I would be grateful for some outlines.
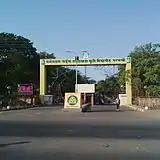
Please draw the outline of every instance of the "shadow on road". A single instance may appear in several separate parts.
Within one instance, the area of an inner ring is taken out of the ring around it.
[[[59,152],[57,151],[47,152],[47,155],[45,151],[41,151],[39,152],[29,152],[27,155],[26,153],[22,152],[18,153],[17,157],[15,156],[13,157],[19,159],[19,158],[23,158],[23,160],[46,160],[44,159],[51,160],[55,159],[58,160],[67,160],[65,159],[76,160],[74,159],[78,160],[87,159],[97,160],[101,159],[102,160],[106,159],[113,160],[143,160],[141,159],[149,160],[153,159],[154,160],[159,160],[159,155],[146,153],[142,152],[142,153],[135,152],[131,153],[132,152],[126,153],[127,152],[113,153],[115,154],[111,153],[107,152],[107,151],[104,153],[100,151],[99,152],[83,153],[59,151]],[[8,154],[8,152],[2,152],[1,154],[1,158],[4,159],[9,159],[7,160],[14,158]],[[25,154],[25,156],[23,155]]]
[[[28,141],[22,141],[20,142],[16,142],[8,143],[0,144],[0,148],[3,148],[8,146],[17,145],[30,143],[32,142]]]
[[[110,105],[97,105],[93,107],[92,106],[92,111],[90,112],[117,112],[116,109],[116,105],[112,104],[113,105],[108,104]],[[126,107],[120,107],[120,112],[131,111],[135,111],[131,109]]]
[[[89,112],[117,112],[116,109],[108,110],[110,109],[102,108],[101,109],[95,108],[97,109],[93,109]],[[118,112],[122,112],[129,111],[131,110],[121,110]]]
[[[146,124],[144,125],[140,125],[136,124],[136,125],[127,124],[123,125],[117,122],[117,124],[102,124],[102,125],[91,122],[87,124],[82,124],[76,123],[76,121],[71,124],[72,123],[62,122],[34,122],[28,121],[30,122],[9,121],[1,121],[0,124],[0,136],[7,136],[28,137],[70,137],[75,138],[77,137],[90,138],[94,137],[99,138],[104,138],[125,139],[135,139],[139,138],[144,139],[160,139],[160,126],[158,125],[150,125]]]

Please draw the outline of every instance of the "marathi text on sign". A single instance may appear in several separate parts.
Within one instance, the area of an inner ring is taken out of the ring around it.
[[[27,84],[20,84],[19,86],[18,84],[17,91],[20,96],[21,95],[33,95],[33,85]]]
[[[110,58],[94,58],[90,59],[81,59],[77,60],[73,59],[44,59],[45,62],[43,62],[47,64],[50,63],[55,63],[53,64],[57,63],[58,64],[63,63],[67,64],[72,63],[85,63],[83,64],[88,63],[90,64],[95,63],[111,63],[122,62],[126,63],[124,62],[128,62],[128,57],[127,59],[125,58],[112,58],[114,59]]]

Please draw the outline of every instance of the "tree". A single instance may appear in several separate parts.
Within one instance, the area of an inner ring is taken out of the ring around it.
[[[0,87],[0,91],[4,92],[6,90],[5,86],[11,86],[12,90],[16,91],[17,84],[30,83],[30,82],[34,84],[38,89],[39,87],[39,68],[40,58],[47,58],[52,59],[56,58],[54,53],[48,53],[44,51],[44,52],[37,53],[37,51],[33,44],[29,39],[10,33],[0,33],[0,76],[1,80]],[[60,85],[61,86],[61,90],[62,92],[69,91],[74,91],[75,75],[75,70],[73,70],[63,67],[47,67],[47,84],[53,84],[56,88]],[[78,77],[79,83],[83,83],[87,80],[84,76],[83,77],[79,71],[78,73]],[[89,83],[90,79],[88,77],[87,82]],[[59,72],[57,76],[57,71]]]
[[[119,86],[118,77],[114,76],[110,76],[112,77],[106,77],[106,79],[104,80],[99,81],[96,86],[96,90],[101,93],[102,93],[110,97],[115,96],[120,93]]]
[[[51,59],[55,59],[56,58],[54,53],[50,53],[52,54],[45,52],[47,51],[44,51],[39,53],[39,58],[41,59],[45,58],[44,59],[46,58]]]
[[[36,83],[38,79],[37,72],[37,60],[39,56],[38,55],[34,46],[33,48],[33,43],[29,40],[21,36],[18,36],[11,33],[0,33],[0,76],[1,80],[0,89],[2,91],[4,91],[6,85],[10,85],[12,88],[16,88],[17,83],[26,83],[31,82]]]
[[[150,43],[148,44],[142,45],[138,47],[136,46],[132,52],[128,55],[131,57],[132,63],[132,79],[133,91],[133,95],[136,96],[140,95],[142,96],[146,95],[151,96],[156,96],[160,95],[160,44],[154,44]],[[123,67],[119,67],[119,80],[122,86],[124,84],[126,79],[125,78],[126,73]]]
[[[53,87],[53,90],[57,92],[57,86],[59,90],[60,89],[61,94],[64,95],[65,92],[74,92],[75,90],[76,73],[75,69],[71,69],[63,67],[59,67],[55,68],[57,70],[55,71],[54,72],[54,67],[51,74],[50,73],[50,78],[49,85],[50,83]],[[88,77],[86,78],[85,76],[81,75],[81,74],[78,70],[78,75],[77,80],[78,78],[78,83],[82,84],[85,83],[94,83],[96,82]]]

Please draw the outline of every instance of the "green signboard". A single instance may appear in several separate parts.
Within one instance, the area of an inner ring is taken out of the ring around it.
[[[86,64],[86,63],[90,64],[94,63],[93,64],[99,63],[101,64],[105,63],[103,64],[108,63],[116,63],[121,62],[125,63],[126,62],[131,62],[127,59],[129,58],[125,59],[127,58],[94,58],[90,59],[81,59],[77,60],[73,59],[44,59],[42,60],[44,64],[53,64],[53,63],[58,65],[61,64],[74,64],[79,63],[84,64],[82,63]]]

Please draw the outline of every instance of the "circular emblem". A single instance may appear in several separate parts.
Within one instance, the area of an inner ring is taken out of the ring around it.
[[[88,59],[89,57],[88,53],[84,53],[83,56],[84,59]]]
[[[78,101],[78,98],[76,96],[70,95],[72,96],[69,96],[67,101],[69,105],[76,105]]]

